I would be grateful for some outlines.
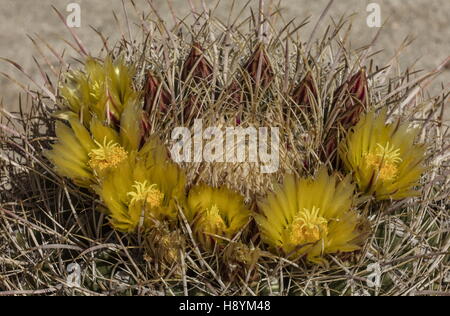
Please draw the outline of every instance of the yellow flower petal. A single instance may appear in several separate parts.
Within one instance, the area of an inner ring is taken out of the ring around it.
[[[187,219],[191,223],[195,236],[202,246],[207,250],[211,250],[215,244],[221,244],[225,241],[212,235],[217,235],[231,240],[244,226],[248,221],[250,217],[250,212],[247,208],[241,195],[224,187],[216,188],[205,185],[198,185],[190,190],[185,211]]]
[[[310,262],[325,262],[324,255],[330,253],[353,251],[360,247],[359,240],[360,234],[358,227],[360,220],[358,215],[351,209],[353,204],[355,187],[350,182],[348,178],[339,183],[336,175],[329,176],[325,168],[322,168],[316,178],[307,178],[297,179],[292,176],[287,176],[283,185],[278,188],[259,204],[260,214],[256,214],[255,218],[260,229],[263,242],[267,244],[272,251],[288,256],[295,259],[305,254]]]
[[[398,121],[391,124],[386,124],[387,113],[385,109],[377,117],[373,111],[362,117],[360,121],[348,134],[346,138],[339,146],[339,154],[347,170],[352,173],[359,190],[364,194],[373,195],[379,200],[390,199],[400,199],[415,195],[414,187],[418,186],[420,177],[423,172],[424,149],[423,145],[415,145],[414,140],[417,134],[417,130],[409,129],[407,124],[402,124]]]
[[[186,178],[178,166],[164,159],[155,159],[154,153],[163,150],[155,147],[155,152],[151,151],[144,153],[131,152],[126,160],[105,176],[101,184],[97,187],[97,191],[108,210],[112,226],[119,231],[128,232],[133,232],[139,229],[146,230],[152,228],[158,221],[177,222],[177,203],[184,204]],[[147,158],[155,162],[152,166],[146,167]]]

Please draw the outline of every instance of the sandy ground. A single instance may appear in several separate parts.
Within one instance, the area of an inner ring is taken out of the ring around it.
[[[67,4],[73,2],[80,3],[82,27],[76,30],[89,50],[94,53],[100,49],[101,42],[90,26],[94,27],[110,37],[112,42],[120,36],[112,11],[116,11],[123,23],[123,12],[121,0],[81,0],[77,1],[59,0],[0,0],[0,57],[10,58],[23,66],[26,71],[39,80],[38,69],[32,58],[38,55],[27,35],[39,34],[43,38],[60,53],[66,48],[68,54],[74,54],[61,39],[70,37],[67,30],[51,8],[52,4],[65,14]],[[380,63],[388,61],[406,36],[411,35],[416,39],[401,57],[402,68],[415,63],[417,69],[432,70],[450,54],[450,27],[449,23],[450,11],[450,0],[376,0],[381,8],[383,20],[388,20],[374,50],[383,50],[375,60]],[[367,4],[376,1],[358,0],[335,1],[329,13],[330,17],[338,18],[343,14],[349,15],[354,13],[352,46],[357,47],[369,42],[376,32],[377,28],[368,28],[366,21],[367,14],[366,10]],[[299,21],[308,16],[312,16],[312,23],[304,29],[305,36],[309,36],[309,31],[329,0],[281,0],[281,8],[286,20],[295,18]],[[2,102],[7,109],[17,108],[17,96],[20,89],[3,77],[0,78]],[[448,67],[431,86],[431,91],[437,91],[443,83],[448,89],[450,81],[450,71]],[[153,0],[154,6],[159,8],[161,16],[169,22],[172,20],[169,9],[165,0]],[[173,6],[177,13],[183,15],[189,11],[188,0],[172,0]],[[216,11],[217,16],[226,17],[230,11],[232,0],[224,0]],[[0,62],[0,71],[24,80],[10,65]],[[134,0],[138,7],[148,9],[147,0]],[[130,20],[137,20],[133,9],[129,8]],[[207,6],[213,6],[217,1],[205,0]],[[237,0],[237,6],[241,6],[247,1]],[[200,0],[192,0],[195,4],[200,5]]]

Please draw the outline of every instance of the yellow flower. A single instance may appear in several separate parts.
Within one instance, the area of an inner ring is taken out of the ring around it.
[[[373,111],[362,117],[360,121],[348,134],[346,138],[340,145],[339,150],[340,156],[347,170],[353,173],[354,178],[360,192],[369,195],[374,195],[378,200],[391,199],[400,199],[416,195],[415,186],[419,185],[419,181],[424,169],[423,165],[425,149],[423,145],[415,145],[414,141],[419,131],[415,129],[409,129],[407,124],[402,124],[398,121],[392,124],[386,124],[386,111],[382,111],[377,117]]]
[[[212,249],[216,243],[222,244],[224,239],[213,236],[214,235],[228,239],[232,239],[244,226],[249,220],[250,216],[250,212],[247,208],[241,195],[224,187],[219,188],[215,188],[205,185],[198,185],[190,190],[187,203],[186,212],[186,217],[191,224],[196,238],[203,247],[208,250]]]
[[[136,137],[140,131],[130,131],[122,128],[120,134],[113,129],[104,125],[93,116],[89,130],[80,122],[76,114],[72,113],[68,116],[69,125],[59,122],[56,123],[56,134],[58,142],[54,144],[52,150],[46,152],[46,156],[55,166],[58,173],[73,180],[75,184],[84,187],[89,187],[97,182],[106,175],[109,171],[114,169],[127,158],[129,152],[138,149],[138,138]]]
[[[113,169],[117,167],[121,162],[127,159],[128,154],[123,147],[113,141],[107,142],[106,137],[102,145],[96,141],[97,148],[93,149],[88,153],[89,159],[88,163],[92,170],[93,170],[98,174],[103,174],[107,170]]]
[[[96,190],[106,207],[112,226],[116,229],[123,232],[134,232],[138,229],[147,230],[162,221],[174,222],[177,218],[177,202],[183,204],[185,197],[185,175],[176,164],[168,161],[166,157],[161,154],[164,150],[152,140],[139,153],[135,152],[130,153],[128,158],[106,176]]]
[[[125,108],[136,101],[138,94],[134,89],[133,84],[134,69],[125,64],[123,58],[113,61],[111,57],[107,57],[103,63],[91,58],[87,59],[84,71],[73,71],[68,74],[66,78],[66,83],[61,86],[60,93],[66,102],[70,110],[79,116],[84,124],[89,124],[93,114],[103,122],[116,123],[120,120],[121,115]]]
[[[293,259],[306,255],[308,260],[316,263],[320,263],[326,260],[322,257],[326,254],[342,252],[349,252],[359,249],[362,235],[359,231],[360,218],[352,209],[354,198],[354,187],[351,183],[350,177],[346,177],[342,182],[338,182],[336,175],[329,176],[325,168],[321,168],[316,179],[308,178],[297,179],[293,176],[286,176],[284,185],[280,186],[263,201],[258,205],[262,214],[256,214],[255,218],[260,229],[262,240],[274,251]]]

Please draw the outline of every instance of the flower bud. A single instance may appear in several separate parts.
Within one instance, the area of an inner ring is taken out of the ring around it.
[[[251,78],[256,87],[259,88],[266,89],[270,85],[274,78],[274,72],[265,48],[264,44],[261,43],[256,46],[256,48],[254,52],[244,67],[244,68]]]

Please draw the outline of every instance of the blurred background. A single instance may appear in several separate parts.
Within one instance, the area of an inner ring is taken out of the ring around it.
[[[379,28],[369,28],[366,21],[369,14],[366,10],[369,3],[379,4],[381,11],[381,19],[386,22],[374,50],[383,50],[373,59],[382,66],[391,59],[406,37],[410,36],[415,39],[408,48],[402,52],[399,59],[402,70],[411,65],[417,70],[431,71],[444,61],[450,54],[450,0],[347,0],[335,1],[330,10],[324,24],[330,23],[332,18],[338,20],[342,15],[351,16],[353,23],[351,43],[354,49],[371,41]],[[70,34],[51,6],[55,6],[62,14],[67,15],[66,8],[69,3],[79,3],[81,10],[81,27],[75,30],[89,51],[95,55],[102,48],[102,42],[92,27],[103,33],[112,43],[121,37],[113,12],[117,15],[121,25],[125,30],[124,12],[122,0],[0,0],[0,57],[8,58],[16,62],[37,81],[41,81],[38,68],[33,58],[41,59],[28,36],[38,35],[45,40],[61,54],[64,50],[66,56],[75,56],[74,51],[63,41],[70,38]],[[286,22],[295,17],[298,23],[309,16],[311,22],[303,30],[306,41],[314,24],[327,4],[329,0],[280,0],[280,8]],[[171,6],[165,0],[133,0],[137,8],[149,12],[149,1],[159,10],[161,16],[169,25],[173,21],[171,10],[181,17],[188,13],[192,7],[201,8],[202,0],[170,0]],[[0,101],[7,110],[17,109],[20,88],[4,77],[0,75]],[[236,14],[248,0],[236,0],[232,11],[232,0],[222,0],[214,15],[225,20],[230,13]],[[444,85],[448,90],[450,81],[450,66],[429,86],[432,93],[437,93]],[[9,64],[0,61],[0,72],[5,73],[23,82],[27,82],[25,78]],[[135,9],[125,0],[125,5],[129,19],[138,24],[139,18]],[[214,8],[218,0],[204,0],[207,7]],[[256,8],[259,1],[253,0],[250,7]]]

